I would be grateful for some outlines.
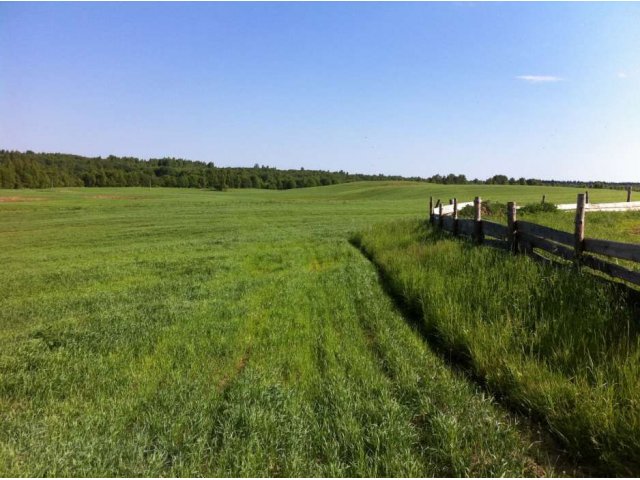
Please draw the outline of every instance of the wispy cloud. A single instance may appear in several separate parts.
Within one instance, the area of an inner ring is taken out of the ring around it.
[[[617,73],[617,77],[621,79],[623,79],[627,78],[627,74],[625,72],[621,71]]]
[[[544,75],[521,75],[516,77],[517,79],[525,81],[529,83],[549,83],[562,81],[565,80],[561,77]]]

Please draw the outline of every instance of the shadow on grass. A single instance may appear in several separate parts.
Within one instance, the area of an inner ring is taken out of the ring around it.
[[[421,335],[430,349],[456,374],[461,376],[491,396],[515,419],[525,435],[539,445],[541,453],[549,459],[559,475],[580,476],[610,476],[605,467],[588,458],[578,456],[562,447],[562,440],[545,427],[545,419],[541,414],[526,408],[510,399],[508,395],[490,388],[484,377],[477,374],[474,366],[472,353],[467,344],[454,344],[444,341],[436,326],[428,326],[423,317],[429,313],[415,299],[407,298],[371,253],[364,247],[359,236],[353,235],[348,242],[375,266],[381,286],[393,302],[396,308],[410,327]],[[435,242],[454,239],[455,238],[442,232],[425,229],[423,241],[431,241]],[[462,239],[456,239],[465,243],[469,248],[478,248],[472,242]],[[506,249],[499,247],[507,255],[511,255]],[[620,285],[621,288],[628,289],[625,285]],[[563,264],[558,268],[567,268]]]

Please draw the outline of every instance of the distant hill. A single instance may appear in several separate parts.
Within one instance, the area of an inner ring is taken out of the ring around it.
[[[96,187],[157,186],[163,187],[208,188],[223,190],[230,188],[288,189],[338,184],[359,181],[416,181],[443,184],[541,185],[574,186],[588,188],[625,188],[629,185],[640,190],[640,183],[617,183],[593,181],[562,181],[518,178],[510,178],[504,175],[495,175],[485,180],[469,180],[462,174],[435,175],[429,178],[357,174],[342,171],[334,172],[318,170],[284,170],[257,164],[252,167],[217,167],[211,162],[194,161],[176,158],[154,158],[146,160],[130,157],[86,157],[72,154],[23,152],[0,150],[0,189],[67,187],[75,186]]]

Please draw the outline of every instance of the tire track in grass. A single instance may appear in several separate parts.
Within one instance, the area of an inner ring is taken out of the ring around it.
[[[225,388],[222,401],[215,414],[217,419],[215,427],[210,433],[212,452],[210,459],[202,468],[207,474],[217,476],[299,476],[318,475],[320,470],[309,461],[312,457],[306,446],[310,444],[307,406],[301,391],[290,384],[291,369],[304,375],[300,362],[293,357],[304,354],[304,348],[293,350],[292,326],[298,326],[298,316],[305,310],[304,303],[298,304],[297,315],[289,313],[289,302],[299,297],[289,273],[283,273],[276,269],[264,268],[262,273],[266,280],[264,286],[253,292],[250,310],[258,317],[251,350],[251,361]],[[297,333],[304,339],[305,334],[297,329]],[[274,298],[273,289],[281,292]],[[280,298],[288,300],[283,303]]]
[[[233,371],[222,376],[222,378],[218,381],[217,388],[219,392],[224,392],[228,385],[237,377],[242,374],[247,365],[250,356],[251,350],[251,343],[249,345],[239,359],[235,362],[234,366]]]
[[[211,441],[211,432],[215,429],[228,398],[228,390],[233,388],[248,366],[260,319],[249,303],[245,302],[247,292],[259,288],[265,283],[264,279],[254,278],[229,284],[211,291],[215,299],[211,305],[219,305],[221,309],[206,307],[212,302],[205,302],[200,314],[192,316],[187,324],[177,325],[173,333],[165,336],[167,342],[164,349],[156,349],[154,357],[168,367],[158,376],[162,378],[149,397],[132,410],[130,430],[146,432],[144,436],[136,440],[135,445],[143,445],[145,449],[140,464],[135,472],[139,475],[153,472],[157,475],[190,476],[206,475],[211,467],[206,461],[215,453],[216,447]],[[183,347],[189,347],[190,354],[182,359],[180,353]],[[167,358],[176,358],[179,363],[163,362]]]
[[[327,469],[327,475],[367,476],[418,476],[424,472],[408,448],[412,441],[411,432],[401,420],[399,406],[390,394],[386,380],[377,369],[366,349],[365,340],[359,333],[353,304],[349,304],[348,308],[336,308],[337,303],[350,302],[349,287],[344,281],[336,282],[334,277],[321,283],[324,287],[318,304],[324,307],[318,313],[321,320],[315,348],[317,369],[321,376],[312,395],[315,415],[321,423],[322,430],[327,432],[323,439],[323,448],[318,451]],[[350,314],[334,315],[331,312],[344,312],[346,309]]]

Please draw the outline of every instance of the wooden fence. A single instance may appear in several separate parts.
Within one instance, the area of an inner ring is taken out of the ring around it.
[[[538,249],[550,254],[575,263],[578,267],[583,266],[605,273],[613,277],[627,281],[640,286],[640,271],[635,271],[611,262],[609,257],[640,263],[640,244],[632,244],[585,237],[585,213],[587,209],[586,194],[579,194],[576,203],[573,207],[576,211],[573,234],[529,222],[517,220],[517,206],[515,202],[507,203],[507,225],[482,220],[482,200],[477,196],[473,202],[458,203],[456,199],[452,199],[447,207],[438,200],[434,209],[433,198],[430,198],[430,223],[454,234],[470,237],[478,244],[485,243],[510,250],[515,253],[524,253],[540,258],[545,258],[533,249]],[[458,219],[459,207],[474,205],[474,219]]]
[[[589,192],[585,190],[585,210],[593,212],[604,212],[635,211],[640,210],[640,201],[631,201],[632,190],[629,187],[626,192],[626,202],[602,203],[590,203],[589,198]],[[453,213],[453,199],[449,199],[449,204],[442,205],[442,213],[446,215]],[[557,204],[556,207],[559,210],[576,210],[576,203],[569,204]],[[439,207],[440,199],[434,208],[431,204],[432,214],[439,215]],[[462,208],[469,205],[473,205],[473,202],[465,202],[463,203],[458,203],[458,209]],[[541,203],[545,203],[546,198],[543,194]],[[516,208],[520,208],[518,205]]]

